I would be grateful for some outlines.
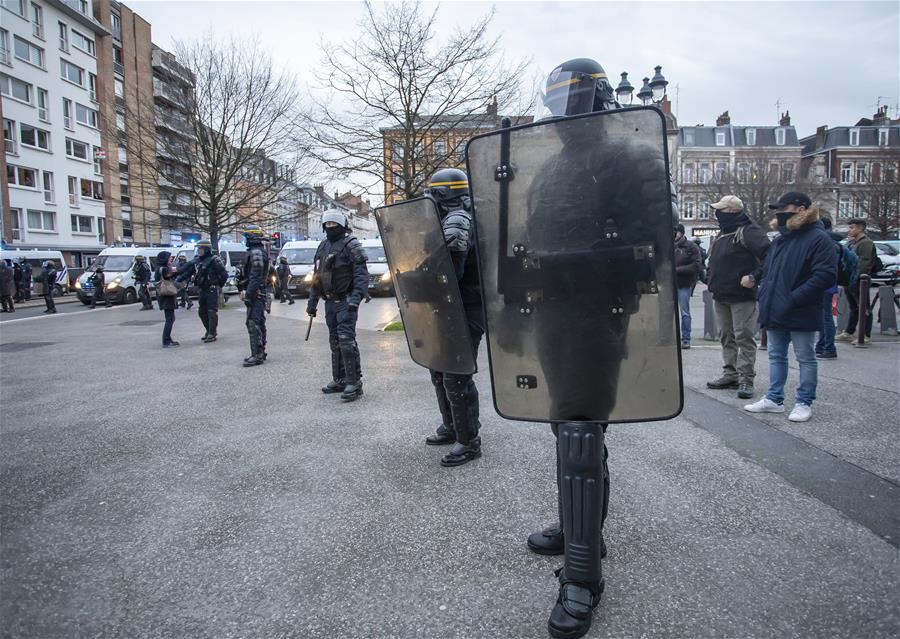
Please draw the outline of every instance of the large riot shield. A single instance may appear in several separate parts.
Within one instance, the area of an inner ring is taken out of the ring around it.
[[[469,374],[476,372],[476,364],[455,270],[442,231],[438,210],[432,199],[419,198],[376,209],[375,216],[383,242],[411,356],[414,362],[430,369],[448,373]]]
[[[639,107],[502,129],[471,139],[466,154],[474,208],[495,408],[502,416],[517,420],[620,422],[667,419],[679,414],[682,404],[681,366],[677,335],[673,224],[663,115],[656,109]]]

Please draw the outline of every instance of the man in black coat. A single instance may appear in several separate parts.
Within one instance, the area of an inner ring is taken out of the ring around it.
[[[280,303],[288,302],[290,306],[295,303],[289,289],[289,285],[291,274],[290,268],[287,257],[283,255],[279,257],[279,264],[276,269],[279,291]]]
[[[708,269],[708,286],[714,300],[716,313],[721,333],[720,338],[724,363],[722,376],[706,383],[710,389],[737,389],[739,398],[748,399],[753,397],[757,343],[755,338],[758,314],[757,299],[758,286],[762,279],[762,265],[771,244],[765,232],[744,213],[742,200],[734,195],[727,195],[712,206],[722,231],[710,247]]]
[[[683,349],[689,349],[691,345],[691,327],[690,300],[692,292],[700,273],[702,260],[699,248],[696,244],[685,237],[685,228],[682,224],[678,224],[674,227],[675,237],[675,250],[676,282],[681,321],[681,345]]]
[[[43,263],[42,269],[39,278],[42,285],[43,295],[45,301],[46,309],[43,313],[53,314],[57,313],[53,297],[53,293],[57,278],[57,273],[54,262],[51,259]]]
[[[14,272],[13,268],[7,260],[0,260],[0,303],[2,303],[2,312],[14,312],[14,302],[13,298],[16,293],[16,288],[14,278]]]
[[[205,330],[205,334],[202,340],[205,344],[217,341],[218,309],[219,290],[227,280],[227,271],[220,258],[212,253],[212,246],[210,240],[202,240],[196,244],[197,253],[195,259],[179,268],[176,282],[185,282],[185,289],[192,277],[195,284],[199,290],[198,299],[199,309],[198,313]]]

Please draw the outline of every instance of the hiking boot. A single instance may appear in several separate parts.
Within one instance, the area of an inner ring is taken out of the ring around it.
[[[707,382],[707,388],[714,389],[737,389],[739,386],[739,382],[737,378],[729,377],[724,375],[719,378],[712,381]]]
[[[456,442],[451,449],[449,453],[440,460],[441,465],[447,467],[451,467],[463,465],[481,456],[481,438],[476,436],[467,444]]]
[[[330,380],[326,386],[322,387],[322,392],[326,394],[341,393],[344,391],[345,385],[342,381]]]
[[[354,383],[348,383],[344,388],[340,395],[340,399],[346,402],[354,401],[363,396],[363,389],[361,381]]]
[[[751,399],[753,396],[753,384],[749,382],[740,382],[738,387],[738,391],[737,396],[742,399]]]

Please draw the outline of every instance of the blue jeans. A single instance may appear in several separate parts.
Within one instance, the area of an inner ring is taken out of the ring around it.
[[[766,397],[777,404],[782,404],[784,400],[784,387],[788,374],[788,345],[793,342],[795,355],[799,366],[799,385],[797,389],[796,402],[811,406],[814,400],[817,383],[817,361],[815,357],[814,345],[816,332],[778,330],[768,329],[768,349],[770,384]]]
[[[815,346],[816,353],[835,353],[836,351],[834,340],[836,332],[836,328],[832,312],[832,303],[833,293],[823,293],[823,312],[822,329],[819,334],[819,338]]]
[[[691,342],[691,320],[690,309],[691,287],[677,288],[677,293],[680,312],[681,324],[681,340],[684,342]]]

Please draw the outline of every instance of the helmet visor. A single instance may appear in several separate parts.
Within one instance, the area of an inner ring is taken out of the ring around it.
[[[597,81],[606,77],[605,73],[590,73],[561,71],[553,74],[548,79],[546,89],[542,96],[543,104],[552,116],[557,117],[577,115],[593,111],[595,93]]]

